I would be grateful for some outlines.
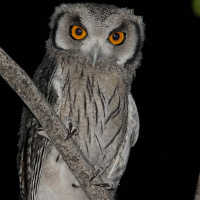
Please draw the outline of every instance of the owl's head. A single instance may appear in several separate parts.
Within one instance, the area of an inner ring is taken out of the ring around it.
[[[90,62],[93,67],[99,62],[102,62],[110,59],[115,60],[116,64],[122,66],[131,65],[133,68],[138,66],[141,56],[141,49],[144,38],[144,25],[142,21],[142,17],[135,16],[132,9],[120,8],[114,6],[89,3],[78,3],[76,4],[63,4],[56,8],[50,23],[51,32],[47,47],[58,49],[64,51],[69,51],[73,54],[79,54]]]

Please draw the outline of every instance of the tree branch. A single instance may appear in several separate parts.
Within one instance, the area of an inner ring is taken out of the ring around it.
[[[195,195],[194,200],[200,200],[200,172],[198,178],[197,182],[196,191]]]
[[[90,200],[111,200],[113,199],[109,194],[105,188],[99,187],[94,185],[90,183],[90,179],[94,173],[94,169],[92,165],[88,161],[74,142],[73,139],[66,140],[67,132],[68,134],[66,127],[55,113],[51,107],[44,98],[32,81],[24,71],[5,53],[1,47],[0,50],[0,74],[7,82],[13,90],[17,93],[27,106],[45,130],[47,134],[61,155],[63,159],[69,167]],[[100,177],[97,177],[91,182],[96,183],[101,183],[102,181]]]

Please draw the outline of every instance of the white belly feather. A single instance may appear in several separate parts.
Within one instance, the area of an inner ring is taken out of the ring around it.
[[[51,151],[48,155],[43,165],[40,182],[37,195],[37,200],[88,200],[88,199],[84,192],[81,188],[76,188],[72,187],[73,183],[77,185],[78,185],[78,183],[75,177],[71,172],[69,168],[61,158],[59,162],[56,162],[56,157],[57,157],[59,153],[58,152],[54,146],[53,145]]]

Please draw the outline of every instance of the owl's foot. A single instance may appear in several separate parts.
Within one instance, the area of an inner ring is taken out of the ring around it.
[[[50,139],[43,128],[42,127],[38,127],[36,130],[36,132],[37,134],[46,138],[50,140]]]
[[[62,157],[59,153],[57,157],[56,156],[56,160],[57,164],[61,159]]]
[[[96,177],[100,175],[102,176],[100,177],[104,180],[103,181],[102,183],[94,183],[94,185],[101,187],[105,187],[107,189],[114,189],[114,184],[107,178],[103,175],[101,175],[104,171],[105,170],[101,167],[97,169],[93,175],[90,180],[91,183],[95,178]]]
[[[77,188],[81,187],[80,186],[73,183],[72,186],[72,187]]]
[[[111,189],[111,187],[109,183],[96,183],[98,184],[94,184],[94,185],[107,188],[107,189]]]
[[[46,138],[50,140],[50,139],[47,135],[45,131],[42,127],[40,127],[36,129],[36,133],[41,136]],[[61,159],[62,158],[60,154],[58,154],[58,156],[56,158],[56,162],[59,162]]]
[[[98,183],[94,183],[94,185],[101,187],[103,187],[110,190],[114,189],[114,183],[109,180],[110,179],[104,178],[102,176],[103,181],[104,181],[106,182]],[[106,179],[108,180],[105,180]]]
[[[66,139],[68,139],[72,137],[74,135],[78,134],[79,128],[78,126],[73,126],[72,121],[71,119],[68,119],[68,127],[70,127],[66,130],[68,130],[68,135]]]
[[[102,183],[94,183],[94,185],[101,187],[103,187],[107,189],[111,190],[115,188],[114,183],[113,181],[108,178],[104,174],[105,169],[102,167],[101,167],[97,169],[94,173],[90,180],[91,183],[96,177],[100,175],[103,181]]]
[[[79,127],[78,126],[74,126],[73,128],[72,120],[70,119],[68,119],[68,125],[67,123],[68,127],[67,128],[68,134],[66,138],[67,139],[71,138],[74,134],[76,134],[74,135],[78,134]],[[59,161],[63,158],[62,157],[59,153],[58,156],[56,158],[56,162],[61,162]]]
[[[103,170],[103,168],[100,168],[96,170],[93,175],[90,179],[90,181],[91,183],[93,179],[99,175],[102,174]]]
[[[101,175],[102,181],[102,183],[94,183],[94,185],[101,187],[103,187],[107,189],[111,190],[115,189],[115,185],[113,181],[112,183],[112,180],[111,180],[105,176],[103,175]]]

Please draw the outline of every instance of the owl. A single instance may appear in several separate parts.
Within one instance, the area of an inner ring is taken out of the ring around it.
[[[50,36],[46,43],[46,54],[42,62],[35,72],[33,80],[36,85],[67,128],[69,133],[65,138],[73,140],[88,160],[94,167],[96,171],[91,178],[91,185],[96,176],[102,177],[102,183],[95,184],[100,187],[104,187],[114,196],[120,180],[125,170],[128,161],[130,150],[137,140],[139,129],[139,121],[137,109],[131,94],[131,87],[136,68],[139,66],[142,55],[141,50],[144,39],[144,25],[141,17],[135,16],[132,9],[120,8],[110,5],[105,5],[90,3],[78,3],[74,4],[62,4],[55,9],[50,21]],[[19,135],[20,135],[19,144],[18,165],[20,188],[20,200],[68,200],[72,199],[81,200],[88,199],[79,186],[79,184],[48,137],[45,131],[27,108],[24,108],[22,116]]]

